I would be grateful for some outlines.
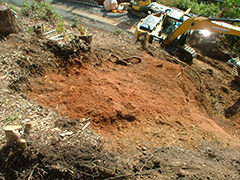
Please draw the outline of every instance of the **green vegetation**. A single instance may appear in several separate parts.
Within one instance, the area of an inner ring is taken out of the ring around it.
[[[73,21],[71,25],[72,28],[74,28],[78,26],[79,22],[76,16],[72,19],[71,20]]]
[[[191,11],[193,14],[207,16],[225,17],[230,18],[240,18],[240,1],[238,0],[224,0],[224,3],[217,2],[209,0],[210,1],[196,0],[173,0],[169,1],[171,2],[170,4],[168,0],[157,0],[157,3],[179,8],[179,9],[186,10],[190,7],[191,7]]]
[[[219,8],[219,3],[214,4],[212,3],[206,3],[202,2],[198,3],[197,1],[191,0],[174,0],[172,3],[173,6],[183,10],[187,10],[190,6],[191,8],[191,13],[198,15],[207,16],[219,16],[221,12]]]
[[[57,24],[58,26],[58,31],[60,32],[64,31],[64,20],[62,16],[58,13],[48,4],[43,1],[38,1],[38,2],[30,0],[25,0],[24,4],[23,2],[21,13],[25,16],[29,17],[37,21],[39,20],[43,20],[52,22]]]
[[[59,33],[65,32],[65,25],[63,17],[58,13],[48,4],[43,1],[37,1],[29,0],[25,0],[25,1],[22,6],[22,10],[21,11],[22,15],[29,17],[36,21],[41,20],[47,21],[57,25],[57,29]],[[76,17],[75,17],[71,26],[72,28],[76,28],[83,34],[87,33],[86,32],[86,29],[80,24]],[[29,28],[28,32],[32,32],[33,30],[33,28]]]
[[[112,29],[111,32],[112,33],[117,36],[119,36],[122,32],[122,30],[117,28],[118,29]]]
[[[191,13],[198,15],[209,17],[210,16],[228,18],[239,18],[240,20],[240,1],[238,0],[226,0],[222,3],[218,2],[214,2],[213,0],[206,1],[200,0],[171,0],[170,3],[171,1],[170,5],[168,0],[157,0],[157,3],[163,4],[169,6],[176,7],[183,10],[188,10],[186,9],[191,8]],[[233,51],[239,55],[240,55],[240,37],[231,35],[224,35],[227,37],[229,46]],[[240,23],[235,23],[236,26],[240,26]]]
[[[210,96],[211,101],[212,103],[216,103],[218,101],[212,96]]]

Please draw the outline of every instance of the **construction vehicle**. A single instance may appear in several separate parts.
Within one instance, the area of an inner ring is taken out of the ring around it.
[[[207,30],[210,32],[214,32],[240,36],[240,27],[235,26],[225,22],[240,22],[240,19],[219,18],[207,17],[200,17],[189,13],[190,8],[185,12],[178,9],[171,8],[166,10],[165,13],[158,12],[150,15],[140,21],[136,28],[134,37],[137,41],[143,37],[150,43],[160,43],[163,48],[172,55],[176,56],[181,60],[189,64],[194,63],[192,61],[196,54],[194,49],[186,45],[187,40],[194,30]]]
[[[165,11],[167,7],[160,4],[154,3],[156,2],[151,2],[151,0],[131,0],[128,8],[127,9],[128,13],[130,13],[142,18],[143,18],[153,13],[159,12],[163,12]]]

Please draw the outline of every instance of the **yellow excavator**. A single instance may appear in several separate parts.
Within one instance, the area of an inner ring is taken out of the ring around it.
[[[130,13],[133,14],[139,17],[143,18],[153,13],[154,13],[161,11],[162,13],[164,9],[165,11],[166,6],[161,5],[154,2],[152,4],[151,0],[131,0],[129,6],[127,10],[129,14]]]
[[[150,43],[160,43],[163,48],[172,55],[176,55],[179,59],[191,65],[193,61],[192,61],[196,54],[194,49],[186,45],[187,40],[194,30],[206,30],[210,32],[214,32],[240,36],[240,27],[235,26],[225,22],[240,22],[240,19],[219,18],[209,17],[200,17],[189,13],[190,7],[186,12],[174,8],[170,8],[172,9],[167,9],[165,13],[158,12],[150,15],[140,21],[136,28],[134,37],[137,41],[143,37]]]

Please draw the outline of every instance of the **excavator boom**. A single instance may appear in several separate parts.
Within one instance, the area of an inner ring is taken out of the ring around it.
[[[240,22],[240,19],[236,18],[232,19],[233,18],[221,18],[213,17],[209,17],[210,20],[218,21],[229,22]]]
[[[190,30],[207,30],[211,32],[213,32],[227,34],[233,35],[240,36],[240,27],[235,26],[224,22],[218,21],[214,21],[210,19],[212,18],[200,17],[191,17],[182,23],[174,32],[167,37],[164,43],[168,45],[171,41]]]

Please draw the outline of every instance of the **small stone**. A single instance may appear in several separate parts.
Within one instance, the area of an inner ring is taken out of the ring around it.
[[[184,177],[189,175],[190,174],[188,170],[181,169],[177,174],[179,177]]]
[[[147,147],[143,146],[142,147],[142,151],[146,151],[147,149]]]

